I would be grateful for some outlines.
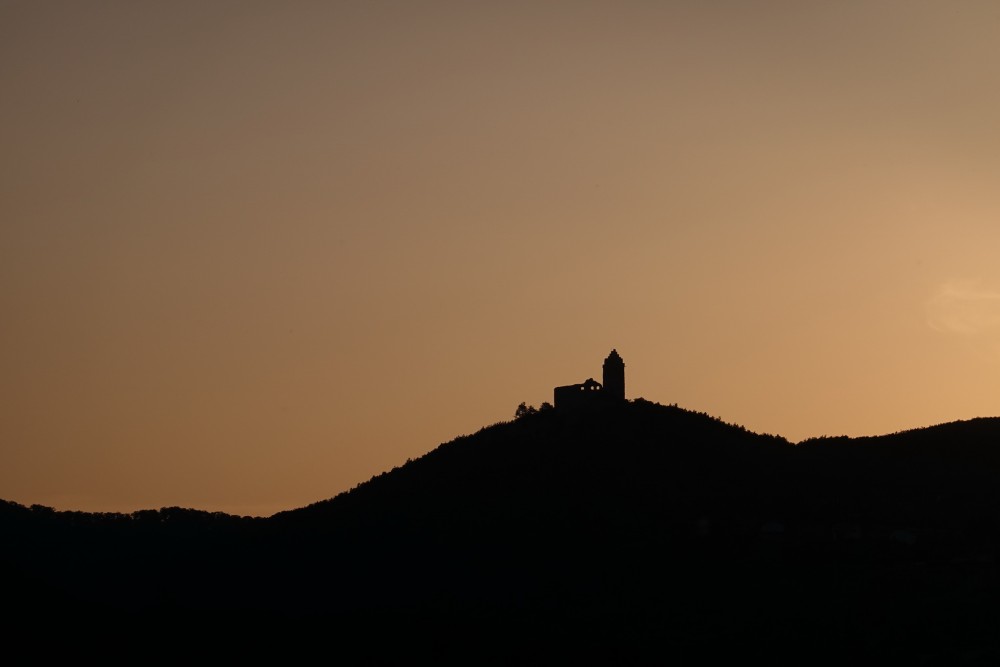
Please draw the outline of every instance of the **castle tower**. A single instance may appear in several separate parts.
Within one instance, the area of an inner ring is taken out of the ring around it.
[[[603,389],[608,399],[625,401],[625,376],[624,372],[625,366],[622,359],[614,348],[605,360],[603,366]]]

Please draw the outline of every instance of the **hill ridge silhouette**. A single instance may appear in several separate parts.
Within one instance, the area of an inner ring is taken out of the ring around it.
[[[781,436],[758,434],[706,414],[638,399],[582,410],[543,409],[466,434],[334,497],[261,519],[175,508],[121,514],[92,514],[0,503],[0,528],[8,539],[0,564],[13,583],[8,596],[13,606],[67,623],[81,617],[109,623],[224,617],[285,628],[321,622],[349,647],[373,627],[387,628],[423,651],[440,626],[461,628],[464,645],[488,644],[507,657],[529,644],[565,651],[568,641],[583,648],[646,650],[666,641],[679,656],[781,644],[789,652],[810,650],[835,628],[839,639],[828,653],[843,658],[859,647],[890,657],[952,658],[955,645],[991,655],[999,648],[991,629],[1000,616],[992,601],[1000,586],[1000,418],[981,418],[865,438],[812,438],[793,445]],[[962,624],[946,609],[963,608]]]
[[[739,424],[705,412],[680,407],[676,404],[665,405],[639,398],[628,401],[634,405],[648,405],[679,412],[759,437],[770,439],[798,448],[823,447],[846,445],[859,446],[888,444],[910,446],[916,443],[942,448],[937,454],[945,454],[944,448],[938,437],[973,434],[975,443],[980,446],[992,436],[997,444],[997,454],[1000,459],[1000,417],[976,417],[905,429],[877,435],[862,435],[858,436],[836,435],[811,436],[796,442],[789,441],[782,435],[755,432]],[[445,449],[451,448],[487,432],[517,424],[523,419],[536,420],[547,414],[543,412],[499,421],[481,428],[474,433],[459,435],[416,458],[377,474],[329,498],[318,500],[302,507],[279,511],[269,517],[255,517],[174,505],[123,512],[110,511],[96,512],[56,508],[39,504],[28,505],[0,498],[0,514],[22,514],[33,512],[43,515],[61,515],[78,519],[82,521],[106,519],[150,519],[160,514],[164,521],[177,520],[178,516],[214,518],[227,517],[235,519],[262,521],[328,504],[343,496],[351,494]],[[988,428],[996,430],[983,433]]]

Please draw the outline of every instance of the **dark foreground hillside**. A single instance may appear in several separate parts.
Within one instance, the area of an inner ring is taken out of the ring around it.
[[[1000,420],[977,420],[871,439],[819,439],[792,446],[781,438],[757,435],[700,414],[638,401],[591,411],[542,411],[462,437],[331,500],[263,520],[175,509],[125,515],[59,513],[9,504],[0,508],[8,607],[55,627],[86,624],[202,633],[225,623],[252,630],[257,642],[336,645],[337,654],[380,662],[434,654],[486,662],[601,655],[610,658],[654,657],[659,662],[717,656],[831,662],[858,657],[975,664],[1000,658]]]

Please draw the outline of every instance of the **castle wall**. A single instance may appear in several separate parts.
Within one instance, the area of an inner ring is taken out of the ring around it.
[[[590,406],[604,399],[602,386],[591,378],[583,383],[558,387],[554,388],[554,407],[559,408],[570,408]]]

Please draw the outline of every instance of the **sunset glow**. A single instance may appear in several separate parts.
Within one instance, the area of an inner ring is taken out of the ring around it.
[[[124,511],[173,505],[261,516],[328,498],[443,442],[513,416],[517,404],[551,401],[553,387],[599,376],[602,360],[616,347],[628,368],[628,397],[676,404],[795,441],[818,435],[869,435],[1000,413],[1000,124],[1000,5],[977,1],[798,3],[772,2],[209,2],[7,2],[0,6],[0,467],[0,498],[67,509]]]

